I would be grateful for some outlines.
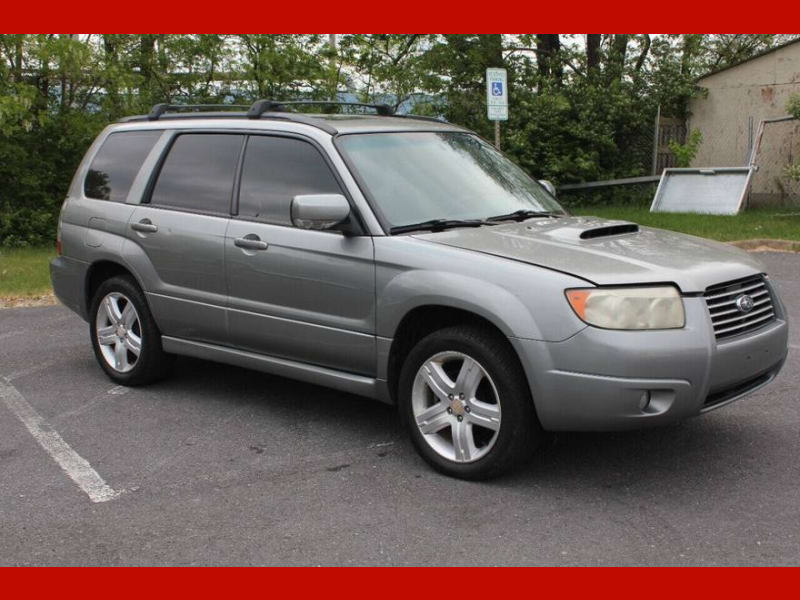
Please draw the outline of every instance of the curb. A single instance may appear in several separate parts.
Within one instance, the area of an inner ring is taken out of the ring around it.
[[[765,252],[769,251],[776,252],[800,253],[800,242],[788,240],[764,239],[752,239],[745,240],[726,242],[732,245],[745,250],[753,252]]]

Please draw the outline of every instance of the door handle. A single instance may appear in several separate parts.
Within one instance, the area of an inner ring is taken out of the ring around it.
[[[241,238],[234,238],[234,245],[240,248],[250,250],[265,250],[268,248],[268,244],[260,239],[256,234],[249,234]]]
[[[141,232],[154,233],[158,231],[158,227],[154,224],[148,219],[143,219],[136,223],[131,224],[131,227],[133,230]]]

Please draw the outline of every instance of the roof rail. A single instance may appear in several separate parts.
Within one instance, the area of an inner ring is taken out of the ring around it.
[[[394,111],[391,106],[384,104],[374,104],[354,102],[334,101],[301,100],[289,101],[277,101],[262,99],[255,102],[251,105],[248,114],[248,118],[256,119],[266,112],[280,112],[287,106],[317,106],[321,105],[342,106],[350,106],[368,108],[374,109],[379,116],[390,116],[394,115]]]
[[[302,113],[287,111],[285,106],[320,105],[353,106],[374,109],[379,116],[395,116],[410,119],[446,123],[447,121],[434,117],[406,114],[395,114],[390,106],[383,104],[372,104],[352,102],[302,100],[289,101],[258,100],[251,105],[217,104],[178,105],[163,103],[154,105],[149,114],[124,117],[118,120],[119,123],[150,121],[157,121],[161,119],[181,119],[214,118],[239,119],[243,118],[256,119],[264,118],[296,122],[311,126],[334,135],[338,132],[335,126],[323,119]],[[247,112],[241,111],[202,112],[207,109],[211,111],[221,109],[248,108]]]
[[[158,120],[161,116],[170,111],[207,109],[234,108],[248,108],[248,105],[220,104],[207,104],[185,105],[180,105],[164,103],[160,103],[153,106],[147,116],[148,120],[153,121]]]
[[[239,105],[176,105],[158,104],[152,108],[148,115],[137,115],[120,118],[117,123],[127,123],[147,121],[155,121],[163,119],[186,119],[209,118],[241,119],[250,117],[248,112],[240,111],[204,112],[168,112],[174,108],[186,108],[186,109],[227,107],[246,108]],[[278,111],[276,112],[264,112],[261,116],[265,118],[302,123],[322,130],[332,135],[337,133],[337,129],[323,120],[298,113]]]

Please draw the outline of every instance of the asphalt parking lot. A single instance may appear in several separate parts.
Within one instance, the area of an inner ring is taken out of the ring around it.
[[[621,434],[565,434],[554,437],[529,465],[507,477],[483,484],[452,480],[430,471],[408,443],[392,408],[333,391],[231,367],[181,358],[171,380],[144,389],[115,388],[94,362],[85,322],[60,307],[0,310],[0,565],[278,565],[476,565],[480,564],[617,565],[800,565],[800,330],[793,328],[789,359],[780,377],[765,389],[722,410],[666,428]],[[760,254],[779,286],[794,323],[800,323],[800,254]],[[77,482],[53,459],[53,452],[69,466]]]

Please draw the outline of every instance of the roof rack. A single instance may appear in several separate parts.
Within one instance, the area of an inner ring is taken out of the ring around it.
[[[181,105],[162,103],[154,105],[149,114],[121,118],[119,122],[159,121],[161,118],[178,119],[209,118],[242,119],[242,118],[257,119],[264,118],[302,123],[322,130],[333,135],[337,134],[337,129],[324,119],[315,118],[314,116],[286,110],[286,106],[319,105],[350,106],[370,108],[375,110],[378,116],[392,116],[409,119],[446,123],[448,122],[435,117],[406,114],[395,114],[391,106],[383,104],[372,104],[353,102],[303,100],[291,101],[278,101],[262,99],[255,102],[251,105],[214,104]],[[239,111],[219,110],[232,108],[240,109]],[[246,112],[242,111],[243,108],[248,108]]]
[[[258,100],[250,106],[248,113],[248,118],[256,119],[266,112],[279,112],[283,110],[285,106],[317,106],[321,105],[340,106],[350,106],[368,108],[374,109],[379,116],[391,116],[395,114],[393,108],[385,104],[372,104],[355,102],[304,100],[288,101]]]
[[[350,106],[361,107],[375,109],[378,116],[390,116],[441,123],[448,123],[444,119],[431,116],[416,115],[410,114],[397,114],[392,107],[386,104],[375,104],[355,102],[302,100],[292,101],[277,101],[263,99],[265,100],[258,100],[251,105],[248,114],[248,118],[255,119],[268,112],[282,112],[285,106],[319,105]]]
[[[169,111],[216,109],[241,108],[248,108],[248,105],[220,104],[207,104],[185,105],[179,105],[163,103],[160,103],[153,106],[147,117],[151,121],[157,120],[163,115]]]

